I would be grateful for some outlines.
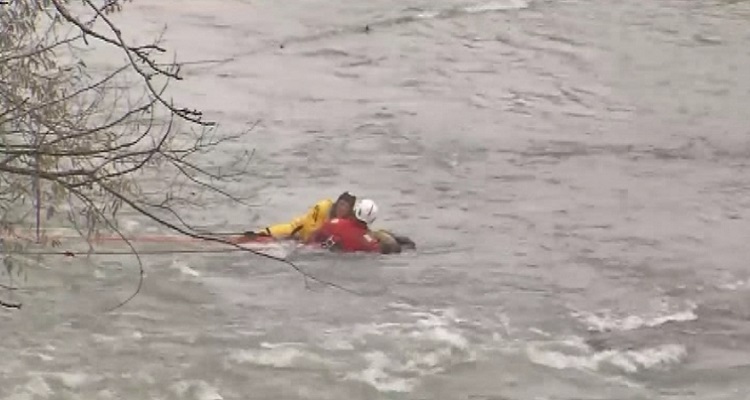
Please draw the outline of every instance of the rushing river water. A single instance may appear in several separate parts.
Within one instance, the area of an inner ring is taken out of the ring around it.
[[[167,24],[166,45],[189,63],[173,93],[181,103],[200,108],[227,132],[261,121],[240,150],[256,150],[251,172],[236,189],[259,200],[254,209],[216,203],[192,219],[226,229],[250,229],[298,215],[317,200],[349,190],[376,200],[382,209],[378,225],[413,237],[419,250],[394,256],[339,256],[294,254],[289,257],[314,275],[360,292],[356,295],[305,281],[287,266],[246,254],[144,256],[146,279],[142,293],[112,315],[100,311],[126,296],[134,284],[136,268],[128,258],[44,259],[45,268],[30,269],[27,286],[41,289],[15,294],[26,303],[21,311],[3,311],[0,372],[0,396],[11,399],[494,399],[747,399],[750,395],[750,223],[750,102],[750,1],[401,1],[137,0],[115,17],[125,32],[146,39]]]

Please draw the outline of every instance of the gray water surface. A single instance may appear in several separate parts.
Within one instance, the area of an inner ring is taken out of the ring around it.
[[[132,2],[116,18],[132,38],[149,38],[167,24],[166,43],[185,62],[185,81],[173,87],[175,98],[201,109],[229,133],[261,120],[239,151],[256,149],[252,171],[235,191],[256,197],[259,206],[248,210],[226,203],[213,205],[191,219],[223,229],[248,229],[296,216],[318,200],[348,190],[377,200],[382,213],[377,225],[409,235],[418,243],[418,251],[397,256],[329,256],[296,252],[289,257],[314,275],[359,292],[359,296],[304,280],[289,267],[247,254],[147,256],[145,287],[136,299],[112,315],[101,311],[128,295],[136,281],[133,259],[101,256],[90,261],[45,259],[46,268],[30,269],[28,286],[45,288],[15,295],[26,303],[22,311],[4,312],[0,392],[4,398],[245,399],[745,399],[750,395],[749,250],[750,189],[747,105],[750,98],[750,2],[740,1],[360,1],[299,1],[161,0]]]

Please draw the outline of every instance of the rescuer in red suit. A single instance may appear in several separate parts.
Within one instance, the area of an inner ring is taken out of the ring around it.
[[[374,222],[377,216],[378,208],[374,201],[367,199],[357,200],[353,208],[353,215],[349,217],[339,218],[334,218],[325,222],[321,228],[314,232],[309,242],[314,243],[320,243],[322,247],[327,248],[332,251],[343,252],[362,252],[381,253],[381,246],[378,240],[370,233],[368,225]]]

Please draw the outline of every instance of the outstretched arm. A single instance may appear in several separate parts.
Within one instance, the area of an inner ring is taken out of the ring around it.
[[[383,230],[379,230],[371,232],[377,240],[379,244],[380,253],[385,254],[399,253],[403,250],[400,245],[390,232]]]
[[[289,222],[270,225],[262,230],[261,232],[267,232],[271,236],[278,239],[291,237],[300,229],[301,229],[307,216],[307,215],[298,216]]]
[[[394,240],[402,249],[409,249],[413,250],[417,248],[415,242],[408,237],[402,235],[398,235],[390,231],[382,229],[377,232],[380,232],[384,235],[388,236]]]
[[[292,237],[303,228],[306,223],[315,223],[321,216],[321,208],[325,205],[324,201],[316,204],[308,209],[308,211],[303,215],[298,216],[288,222],[270,225],[255,233],[261,235],[266,234],[278,239],[284,239]]]

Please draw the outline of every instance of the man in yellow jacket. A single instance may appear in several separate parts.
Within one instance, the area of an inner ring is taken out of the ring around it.
[[[307,213],[297,217],[289,222],[270,225],[259,231],[245,232],[245,236],[271,236],[277,239],[290,239],[302,242],[307,242],[314,232],[320,228],[327,220],[334,218],[346,218],[352,216],[352,211],[356,198],[350,192],[343,192],[335,202],[329,199],[321,200],[308,209]],[[371,232],[379,241],[382,253],[399,253],[404,248],[415,248],[415,243],[408,238],[395,235],[383,229]]]

